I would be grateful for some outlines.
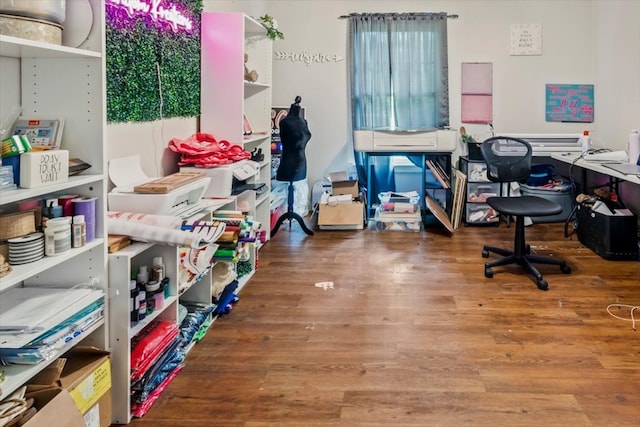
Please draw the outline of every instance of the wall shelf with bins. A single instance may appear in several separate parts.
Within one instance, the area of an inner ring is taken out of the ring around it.
[[[95,239],[83,247],[68,250],[55,257],[45,257],[32,263],[12,266],[13,271],[0,279],[0,300],[9,289],[21,287],[54,287],[67,288],[88,283],[105,294],[104,317],[91,325],[79,336],[57,350],[47,360],[34,365],[11,365],[3,367],[6,377],[0,388],[0,400],[4,398],[26,382],[71,348],[79,344],[109,349],[107,271],[106,222],[105,147],[106,107],[104,41],[104,1],[89,0],[92,11],[91,31],[79,47],[71,47],[0,35],[0,116],[4,118],[14,105],[20,105],[22,117],[64,117],[65,125],[60,147],[69,151],[70,157],[80,158],[92,166],[85,174],[69,177],[69,181],[31,189],[0,190],[0,211],[11,212],[17,209],[20,202],[57,197],[65,193],[96,198]],[[66,22],[64,26],[73,26],[74,22]]]

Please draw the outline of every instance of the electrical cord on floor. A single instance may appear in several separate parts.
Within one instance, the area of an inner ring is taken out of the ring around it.
[[[635,306],[624,304],[619,304],[611,304],[607,306],[607,312],[613,317],[620,320],[628,321],[632,321],[632,329],[637,332],[636,325],[636,319],[634,314],[636,311],[640,312],[640,306]],[[620,309],[626,308],[630,309],[630,318],[626,318],[618,316],[612,313],[611,310],[613,307]]]

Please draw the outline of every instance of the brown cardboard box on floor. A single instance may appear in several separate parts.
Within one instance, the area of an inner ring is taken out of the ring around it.
[[[356,230],[363,229],[364,218],[363,216],[364,210],[362,202],[350,202],[352,203],[322,204],[319,205],[318,221],[318,227],[322,230]]]
[[[85,427],[84,419],[67,391],[58,387],[51,387],[32,391],[27,390],[25,397],[34,398],[34,407],[39,411],[22,426],[27,427]]]
[[[43,392],[47,390],[60,388],[70,397],[72,402],[84,418],[81,427],[109,427],[111,423],[111,366],[109,352],[92,347],[78,346],[65,354],[63,358],[57,360],[30,381],[30,390]],[[54,427],[50,422],[46,427]],[[40,427],[38,423],[32,427]],[[61,425],[66,427],[66,423]]]

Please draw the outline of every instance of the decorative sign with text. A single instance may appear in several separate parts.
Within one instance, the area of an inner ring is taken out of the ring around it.
[[[334,54],[318,52],[316,53],[310,53],[305,50],[300,52],[293,52],[275,51],[274,54],[275,60],[288,60],[292,62],[300,62],[309,66],[316,63],[322,63],[339,62],[344,60],[344,57]]]
[[[20,157],[20,186],[24,188],[35,188],[68,181],[69,163],[69,151],[58,149],[24,153]]]
[[[512,24],[511,26],[510,55],[515,56],[538,55],[542,55],[542,24]]]
[[[594,86],[590,84],[546,84],[546,121],[551,122],[571,122],[592,123],[594,120]]]

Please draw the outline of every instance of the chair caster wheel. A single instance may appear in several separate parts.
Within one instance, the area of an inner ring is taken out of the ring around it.
[[[571,273],[571,269],[568,265],[564,264],[560,266],[562,273],[566,274],[570,274]]]
[[[492,278],[493,276],[493,270],[492,272],[491,268],[485,267],[484,274],[486,278]]]
[[[540,280],[536,280],[537,287],[541,290],[545,290],[544,291],[548,290],[548,283],[543,279],[538,279]]]
[[[484,258],[488,258],[489,256],[489,251],[484,249],[483,249],[482,253],[482,257]]]

